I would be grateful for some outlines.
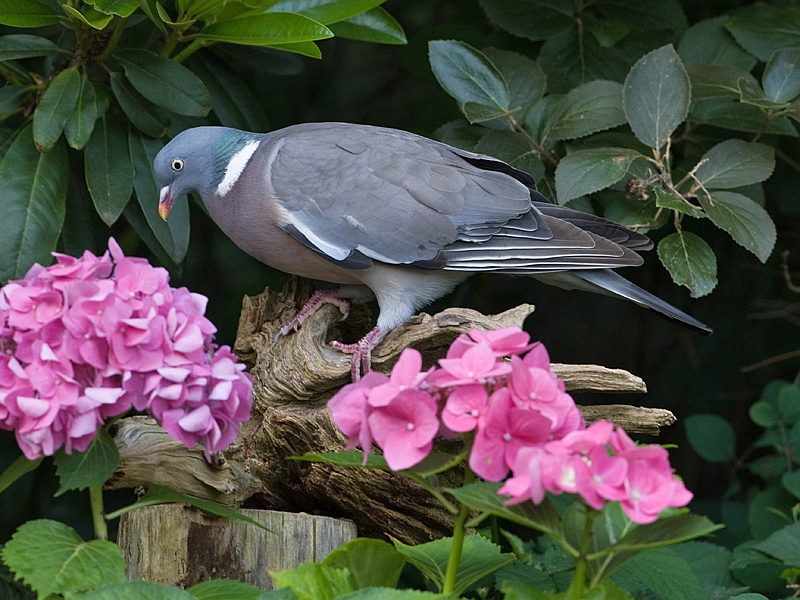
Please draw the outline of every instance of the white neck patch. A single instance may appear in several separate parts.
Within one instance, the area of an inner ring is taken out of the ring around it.
[[[218,186],[216,191],[217,195],[224,197],[232,188],[240,176],[247,164],[249,160],[260,144],[260,141],[253,140],[246,144],[244,147],[234,154],[226,168],[224,177]]]

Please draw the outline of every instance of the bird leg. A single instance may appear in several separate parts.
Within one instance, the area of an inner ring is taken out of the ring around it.
[[[346,319],[349,314],[349,303],[345,300],[338,297],[339,288],[330,288],[316,291],[294,316],[294,317],[282,326],[276,334],[273,342],[276,343],[280,336],[286,335],[292,331],[297,331],[301,324],[314,313],[324,304],[332,304],[338,307],[343,315],[341,320]]]
[[[339,350],[347,354],[351,354],[351,377],[353,382],[359,381],[362,371],[364,375],[371,370],[371,355],[372,349],[382,341],[386,334],[376,326],[368,333],[357,342],[352,344],[347,344],[337,341],[331,341],[330,346]]]

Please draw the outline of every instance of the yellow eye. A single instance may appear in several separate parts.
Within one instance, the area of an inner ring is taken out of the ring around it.
[[[171,166],[172,170],[177,172],[183,170],[183,169],[185,165],[184,160],[179,158],[176,158],[171,160]]]

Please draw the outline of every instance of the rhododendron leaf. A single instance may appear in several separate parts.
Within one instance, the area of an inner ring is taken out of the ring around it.
[[[513,553],[501,553],[500,547],[480,535],[471,535],[464,538],[461,559],[459,563],[453,594],[459,595],[479,580],[517,559]],[[441,590],[443,585],[452,546],[452,538],[441,538],[441,539],[415,546],[406,545],[398,540],[394,540],[395,547],[407,560],[415,566]]]
[[[245,522],[270,532],[269,529],[257,521],[238,512],[211,501],[192,496],[158,485],[151,485],[146,492],[136,503],[107,515],[108,520],[116,518],[127,512],[148,506],[171,503],[181,503],[190,505],[207,513],[217,516]]]
[[[508,497],[498,495],[497,490],[501,487],[501,483],[480,482],[460,488],[449,488],[445,491],[451,494],[460,502],[475,510],[488,513],[560,538],[564,536],[561,521],[558,514],[547,496],[539,506],[528,502],[511,505],[504,504]]]
[[[84,151],[84,163],[86,183],[98,214],[107,226],[111,226],[118,218],[130,199],[133,190],[134,178],[125,132],[114,118],[103,115],[97,121]]]
[[[357,588],[378,587],[394,588],[398,582],[402,569],[406,562],[394,546],[382,540],[363,538],[357,538],[334,550],[325,558],[322,564],[339,569],[347,569],[350,573]]]
[[[81,592],[94,589],[104,584],[121,582],[125,581],[125,565],[121,548],[112,542],[97,540],[84,542],[74,529],[62,523],[45,519],[38,519],[22,524],[2,550],[3,562],[38,593],[40,599],[56,593],[69,597]]]
[[[356,450],[349,450],[338,452],[306,453],[300,456],[290,457],[293,460],[299,460],[333,464],[352,467],[360,467],[384,470],[390,470],[385,460],[382,456],[371,453],[368,458],[366,464],[363,464],[363,452]]]
[[[57,497],[70,490],[79,490],[100,485],[109,479],[115,471],[119,462],[119,453],[116,445],[107,431],[101,429],[84,452],[74,452],[67,454],[61,449],[54,457],[54,463],[56,467],[56,473],[60,481],[60,486],[54,495]]]
[[[22,455],[11,464],[0,476],[0,494],[18,479],[27,473],[36,469],[44,458],[42,457],[32,460]]]

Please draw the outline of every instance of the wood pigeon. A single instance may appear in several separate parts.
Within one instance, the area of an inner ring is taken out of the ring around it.
[[[531,276],[559,287],[597,292],[630,300],[690,329],[711,334],[707,326],[614,273],[613,268],[639,265],[643,262],[637,251],[652,249],[650,238],[602,218],[551,203],[537,191],[532,176],[490,156],[473,153],[401,130],[345,123],[308,123],[261,135],[223,127],[197,127],[182,132],[159,152],[153,164],[160,191],[159,214],[166,219],[175,198],[191,192],[198,193],[214,222],[243,250],[265,264],[291,274],[341,284],[339,288],[318,292],[281,332],[287,334],[326,301],[337,305],[346,314],[347,300],[364,301],[376,297],[380,310],[376,327],[356,344],[332,343],[335,347],[352,354],[352,372],[357,379],[360,366],[369,371],[371,350],[389,332],[427,304],[443,296],[473,273],[480,272]]]

